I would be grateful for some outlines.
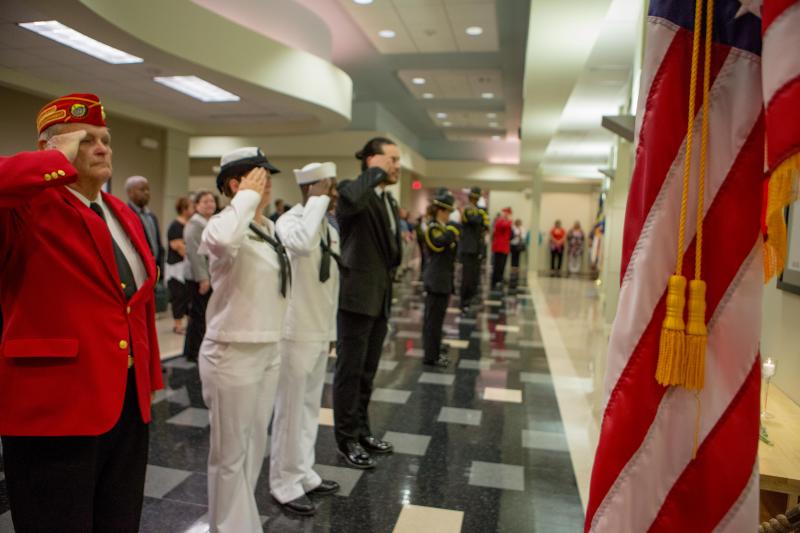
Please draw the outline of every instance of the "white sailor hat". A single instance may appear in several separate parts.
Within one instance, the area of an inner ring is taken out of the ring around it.
[[[273,175],[281,172],[269,162],[259,147],[244,147],[232,151],[222,156],[220,163],[221,167],[216,180],[218,189],[222,192],[225,181],[230,177],[235,176],[239,176],[257,167],[261,167],[270,171]]]
[[[327,178],[336,178],[336,165],[332,162],[326,162],[322,163],[314,162],[306,165],[301,169],[294,169],[294,172],[298,185],[310,184]]]

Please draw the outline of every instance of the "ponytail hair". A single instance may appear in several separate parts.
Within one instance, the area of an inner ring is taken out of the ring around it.
[[[361,161],[361,170],[363,171],[367,170],[367,162],[368,158],[377,155],[383,154],[383,146],[387,144],[395,145],[395,142],[385,137],[374,137],[367,142],[362,149],[355,154],[356,158]]]

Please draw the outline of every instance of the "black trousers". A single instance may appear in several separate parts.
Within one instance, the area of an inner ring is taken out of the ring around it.
[[[499,284],[503,282],[504,276],[505,267],[508,256],[508,254],[501,253],[496,251],[493,255],[492,284],[493,286]]]
[[[172,278],[167,283],[173,318],[176,320],[180,319],[187,315],[189,306],[190,296],[187,283]]]
[[[137,400],[134,371],[130,369],[120,418],[110,431],[98,436],[18,437],[2,436],[6,483],[15,533],[136,533],[139,529],[148,452],[148,425],[142,422]]]
[[[368,408],[373,388],[373,382],[378,366],[387,332],[387,316],[372,317],[339,309],[337,318],[338,338],[333,388],[334,428],[336,441],[341,448],[346,440],[353,440],[372,435],[368,417]]]
[[[462,277],[460,293],[460,302],[462,307],[470,304],[472,300],[477,293],[480,279],[480,259],[478,254],[465,254],[461,257],[462,267]]]
[[[212,291],[210,289],[205,295],[201,295],[199,291],[199,283],[187,279],[187,285],[190,297],[189,312],[189,319],[185,339],[183,356],[190,360],[196,361],[198,357],[199,351],[206,329],[206,319],[205,317],[206,309]]]
[[[563,248],[559,249],[551,250],[551,270],[556,271],[560,271],[562,267],[563,256],[564,252]]]
[[[442,340],[442,329],[449,301],[449,294],[442,294],[427,292],[426,295],[424,315],[423,336],[424,360],[428,362],[434,362],[439,360]]]

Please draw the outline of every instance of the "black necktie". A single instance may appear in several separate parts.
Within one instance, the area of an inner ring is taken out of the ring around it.
[[[114,239],[110,234],[114,253],[115,262],[119,276],[126,299],[130,299],[137,290],[135,279],[131,267],[121,249]],[[89,207],[93,211],[105,222],[107,222],[104,212],[98,203],[92,202]]]
[[[387,221],[389,224],[387,228],[389,235],[389,240],[390,252],[393,262],[398,253],[398,244],[396,234],[396,232],[392,232],[392,226],[391,221],[394,219],[391,201],[389,199],[389,193],[383,192],[381,196],[382,198],[382,203],[387,216]]]
[[[248,227],[257,235],[271,246],[278,256],[280,271],[280,293],[285,299],[288,289],[291,285],[292,281],[292,276],[289,257],[285,249],[279,240],[270,236],[253,222],[251,222]]]
[[[325,239],[321,241],[322,256],[321,259],[319,277],[319,281],[323,283],[327,281],[330,277],[331,254],[330,245],[330,233],[326,222],[326,232]]]

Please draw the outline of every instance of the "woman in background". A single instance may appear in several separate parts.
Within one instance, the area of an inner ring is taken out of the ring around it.
[[[582,229],[579,221],[576,221],[567,236],[568,258],[568,274],[578,274],[581,269],[582,258],[585,239],[585,235]]]
[[[179,197],[175,206],[177,215],[176,219],[171,223],[167,231],[168,249],[164,275],[167,284],[174,322],[173,332],[177,334],[185,334],[186,330],[183,326],[183,319],[188,313],[189,295],[184,276],[185,270],[185,257],[186,253],[183,235],[184,227],[194,212],[194,206],[188,197]]]
[[[185,247],[186,264],[184,274],[190,301],[189,306],[189,317],[184,348],[184,355],[188,361],[197,361],[199,351],[206,327],[205,313],[211,291],[207,256],[198,254],[202,234],[211,216],[215,213],[217,206],[216,198],[211,191],[204,190],[196,193],[194,200],[195,213],[186,224],[183,235]]]
[[[551,274],[555,276],[560,276],[566,238],[566,233],[561,224],[561,220],[556,220],[553,228],[551,229],[550,234],[549,245],[551,253]]]

